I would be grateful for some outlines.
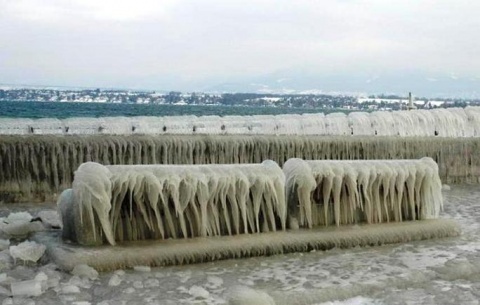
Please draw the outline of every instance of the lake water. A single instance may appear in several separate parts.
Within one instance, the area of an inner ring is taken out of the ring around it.
[[[50,102],[22,102],[0,101],[0,117],[23,118],[56,118],[61,119],[71,117],[95,117],[118,116],[162,116],[185,115],[194,115],[198,116],[209,115],[216,115],[220,116],[233,115],[262,115],[295,114],[325,112],[325,111],[316,109],[294,108],[256,107],[211,106],[168,105],[138,104],[89,103],[72,103]]]
[[[97,304],[101,305],[126,304],[226,304],[238,285],[266,293],[278,304],[479,304],[480,294],[480,211],[478,204],[480,197],[480,186],[456,185],[449,191],[444,191],[445,209],[441,217],[457,220],[463,232],[460,237],[365,248],[339,249],[323,252],[302,253],[245,259],[230,260],[184,266],[153,268],[148,272],[130,270],[104,273],[95,281],[87,280],[56,270],[52,265],[32,267],[17,266],[5,272],[16,281],[31,279],[42,270],[59,278],[59,285],[49,289],[39,297],[34,298],[36,304]],[[11,210],[24,210],[25,206],[3,207],[2,215]],[[40,207],[27,207],[33,213],[53,207],[49,205]],[[72,285],[79,288],[76,292],[68,292]],[[27,302],[32,299],[22,299],[17,301]]]

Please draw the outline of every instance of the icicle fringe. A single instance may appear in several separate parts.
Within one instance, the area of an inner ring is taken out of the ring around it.
[[[76,172],[72,188],[73,196],[69,190],[64,191],[59,201],[60,214],[67,218],[69,213],[75,215],[73,224],[64,222],[65,233],[73,235],[65,237],[84,245],[95,245],[106,243],[113,245],[117,242],[153,239],[186,238],[208,236],[233,235],[266,232],[286,229],[286,206],[284,192],[284,173],[275,162],[267,160],[260,164],[220,165],[161,165],[105,166],[91,162],[82,164]]]
[[[371,160],[337,161],[328,160],[312,161],[304,161],[300,159],[290,159],[285,163],[283,168],[286,178],[286,196],[288,200],[289,218],[294,218],[300,226],[310,228],[320,225],[324,226],[354,224],[365,222],[369,224],[396,221],[433,219],[438,217],[443,205],[441,190],[442,185],[438,173],[438,165],[430,158],[423,158],[419,160]]]
[[[438,165],[430,158],[423,158],[419,160],[309,161],[293,158],[284,163],[283,171],[274,161],[268,160],[260,164],[210,165],[123,165],[105,166],[92,162],[83,163],[75,173],[72,190],[65,190],[58,202],[60,213],[65,220],[73,218],[73,222],[64,222],[64,237],[84,245],[114,244],[118,242],[153,239],[186,238],[246,234],[284,230],[288,227],[296,230],[295,224],[309,229],[316,226],[343,225],[363,223],[401,222],[407,220],[421,220],[438,218],[442,206],[441,183],[438,173]]]
[[[249,136],[233,135],[229,136],[181,135],[143,136],[39,136],[0,136],[0,202],[34,202],[54,201],[63,189],[71,188],[74,171],[83,163],[91,161],[107,165],[134,164],[216,164],[259,163],[270,158],[281,166],[290,158],[299,158],[307,160],[359,160],[382,159],[418,159],[426,156],[434,159],[439,166],[439,173],[443,183],[451,184],[460,183],[478,183],[480,179],[480,138],[439,138],[374,137],[286,136]]]

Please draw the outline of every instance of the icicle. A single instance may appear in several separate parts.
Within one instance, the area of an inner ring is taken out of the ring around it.
[[[310,194],[315,188],[315,180],[311,168],[300,159],[292,158],[287,161],[283,166],[283,170],[286,180],[285,184],[286,192],[286,199],[288,202],[288,214],[290,218],[294,218],[303,226],[311,227],[313,223],[310,212],[311,208],[310,201]],[[303,218],[305,213],[307,215],[306,222]]]
[[[225,165],[155,165],[103,166],[93,163],[83,164],[77,171],[73,187],[73,206],[78,203],[81,223],[88,226],[88,230],[75,226],[78,241],[83,244],[97,244],[102,242],[101,236],[96,236],[102,232],[109,243],[114,244],[116,239],[120,241],[150,238],[175,238],[179,235],[185,238],[190,237],[248,233],[250,216],[255,219],[256,225],[250,224],[252,232],[277,230],[276,223],[280,223],[280,229],[285,229],[286,210],[284,190],[284,173],[274,161],[268,161],[261,164]],[[67,192],[61,201],[69,201]],[[86,232],[92,232],[86,238]]]
[[[115,242],[109,218],[109,213],[111,209],[111,173],[104,167],[96,163],[89,162],[81,165],[75,173],[75,179],[72,186],[74,201],[76,205],[74,208],[77,212],[79,217],[80,225],[91,224],[91,230],[85,227],[80,236],[77,229],[77,238],[81,243],[83,239],[87,243],[101,243],[101,237],[97,236],[98,232],[97,225],[102,229],[108,242],[114,246]]]
[[[334,208],[334,217],[335,223],[338,227],[340,224],[340,208],[341,210],[340,203],[341,205],[340,197],[341,193],[344,174],[344,172],[343,167],[339,166],[333,166],[332,170],[333,170],[334,174],[333,181],[333,194],[334,202],[333,200]]]
[[[302,211],[313,211],[319,215],[312,215],[313,225],[346,224],[351,224],[363,221],[370,223],[379,223],[392,220],[397,221],[436,218],[442,206],[441,190],[441,184],[438,174],[438,165],[430,158],[424,158],[420,160],[384,160],[332,161],[303,161],[299,159],[292,159],[286,162],[284,169],[286,180],[287,194],[289,210],[298,208],[291,215],[302,214]],[[301,195],[302,184],[297,181],[313,181],[315,184],[306,195]],[[313,207],[320,198],[323,204],[323,212]],[[299,221],[300,226],[311,227],[310,223]],[[312,206],[310,210],[304,206]],[[296,202],[302,202],[298,207]]]

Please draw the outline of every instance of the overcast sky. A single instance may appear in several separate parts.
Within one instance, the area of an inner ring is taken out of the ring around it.
[[[406,69],[420,71],[434,80],[439,75],[447,75],[453,80],[460,78],[480,79],[480,1],[464,0],[345,0],[330,1],[310,0],[157,0],[0,0],[0,84],[16,84],[138,88],[196,90],[222,83],[253,79],[282,71],[303,71],[324,76],[333,73],[346,75],[358,71],[373,75],[379,75]]]

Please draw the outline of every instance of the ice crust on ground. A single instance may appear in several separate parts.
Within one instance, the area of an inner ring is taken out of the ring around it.
[[[304,161],[300,159],[290,159],[285,163],[283,168],[286,178],[287,199],[289,203],[289,217],[297,217],[300,226],[310,228],[317,225],[330,225],[353,224],[362,222],[371,223],[378,223],[394,221],[433,219],[438,217],[443,205],[443,201],[441,192],[442,186],[438,173],[438,165],[430,158],[423,158],[419,160],[360,160],[348,161],[324,160]]]
[[[460,237],[365,248],[339,249],[256,258],[213,262],[193,265],[155,268],[146,273],[130,270],[102,273],[97,280],[81,279],[68,273],[62,272],[54,265],[15,266],[0,272],[0,299],[4,299],[5,304],[69,304],[87,302],[94,304],[195,304],[229,304],[229,290],[235,286],[248,284],[252,289],[266,293],[278,304],[392,304],[396,305],[419,304],[477,304],[480,282],[478,278],[480,262],[478,255],[480,248],[480,213],[478,207],[480,193],[477,186],[453,186],[451,191],[445,193],[445,210],[441,217],[456,219],[464,231]],[[49,276],[47,281],[58,280],[38,297],[19,296],[13,298],[2,294],[1,286],[10,293],[11,282],[20,282],[44,277],[41,272]],[[209,293],[208,299],[195,299],[188,292],[193,286],[201,287]],[[108,282],[113,275],[118,275],[123,281],[117,286],[109,287]],[[134,282],[140,282],[144,288],[133,288]],[[73,293],[64,293],[69,289],[62,289],[67,284]],[[2,281],[3,275],[9,279]]]
[[[282,230],[286,227],[286,208],[284,192],[284,175],[281,169],[275,162],[267,160],[260,164],[210,165],[167,165],[103,166],[93,162],[82,164],[76,172],[71,191],[67,190],[59,198],[59,212],[63,218],[73,217],[73,229],[71,221],[64,221],[64,232],[70,232],[70,239],[83,244],[101,244],[104,240],[113,245],[117,241],[227,235]]]

